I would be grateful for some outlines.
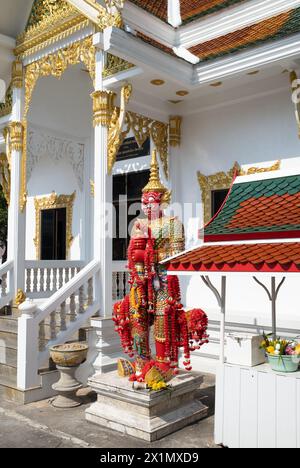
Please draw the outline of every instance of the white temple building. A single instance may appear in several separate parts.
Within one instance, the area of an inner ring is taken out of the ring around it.
[[[217,214],[228,194],[235,168],[243,175],[271,172],[274,177],[284,174],[300,174],[300,131],[298,71],[300,67],[300,0],[154,0],[0,0],[0,77],[5,83],[7,92],[0,106],[0,180],[9,208],[8,223],[7,260],[0,267],[0,395],[26,403],[52,396],[52,385],[57,379],[57,371],[49,368],[49,349],[51,345],[77,339],[88,339],[90,346],[88,360],[78,372],[83,383],[92,374],[113,369],[122,351],[111,319],[113,304],[127,293],[126,251],[130,224],[139,213],[140,192],[148,180],[152,149],[158,149],[162,181],[172,190],[172,210],[181,217],[185,227],[187,249],[202,244],[201,228]],[[228,283],[227,331],[253,334],[271,331],[270,303],[265,293],[241,274]],[[198,279],[181,278],[184,304],[189,308],[200,307],[209,315],[211,343],[193,355],[194,370],[215,373],[220,351],[220,311],[214,297]],[[278,298],[277,311],[278,334],[294,337],[299,334],[299,317],[296,276],[290,276]],[[111,225],[112,206],[116,214]]]

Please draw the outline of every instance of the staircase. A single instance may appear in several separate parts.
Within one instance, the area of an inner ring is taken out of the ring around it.
[[[0,279],[3,270],[5,277],[1,285],[0,308],[0,397],[24,404],[53,396],[52,384],[58,380],[58,374],[51,362],[49,352],[51,346],[71,341],[86,341],[90,328],[90,318],[100,310],[98,276],[100,268],[97,262],[92,262],[76,274],[50,297],[45,299],[25,303],[25,310],[6,307],[3,305],[12,301],[10,292],[12,282],[8,288],[6,279],[9,271],[5,265],[0,267]]]

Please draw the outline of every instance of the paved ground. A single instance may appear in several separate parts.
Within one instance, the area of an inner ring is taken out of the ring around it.
[[[199,392],[199,397],[204,404],[210,407],[210,412],[208,418],[184,429],[157,442],[150,444],[117,433],[110,430],[106,430],[85,421],[84,414],[85,409],[95,400],[95,395],[87,390],[82,391],[84,403],[80,408],[69,410],[61,410],[53,408],[48,401],[44,401],[25,406],[18,406],[8,402],[0,401],[0,448],[125,448],[216,448],[213,443],[214,409],[214,377],[206,376],[204,385]]]

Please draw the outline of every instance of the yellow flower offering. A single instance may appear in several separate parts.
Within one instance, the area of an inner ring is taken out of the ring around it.
[[[266,351],[267,351],[267,353],[272,355],[273,354],[275,353],[275,348],[273,346],[269,346]]]

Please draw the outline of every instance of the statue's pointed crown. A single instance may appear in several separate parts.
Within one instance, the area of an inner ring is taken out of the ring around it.
[[[157,151],[153,149],[152,158],[152,159],[150,171],[150,178],[148,183],[143,190],[143,193],[152,192],[156,192],[166,194],[164,193],[168,192],[167,188],[161,183],[159,172],[159,167],[157,159]]]

